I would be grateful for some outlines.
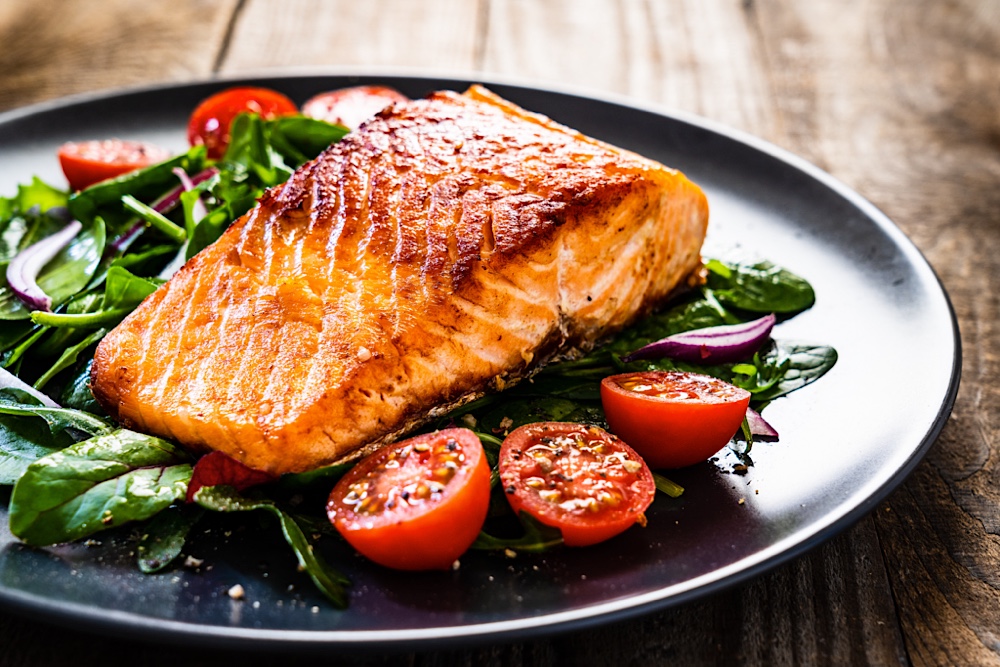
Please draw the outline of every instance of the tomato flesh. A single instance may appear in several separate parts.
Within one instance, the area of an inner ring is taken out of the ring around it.
[[[70,186],[76,192],[96,183],[134,171],[167,159],[171,156],[168,151],[149,143],[117,139],[71,142],[62,145],[58,152],[59,162]]]
[[[586,546],[606,540],[645,520],[644,512],[653,500],[656,488],[650,470],[635,451],[616,437],[600,428],[574,423],[542,422],[522,426],[509,434],[501,447],[499,467],[501,485],[514,512],[526,512],[539,522],[560,529],[566,546]]]
[[[603,379],[601,386],[601,398],[607,420],[611,430],[639,452],[651,468],[677,468],[689,466],[707,459],[725,446],[740,427],[749,404],[750,393],[716,378],[698,374],[676,371],[649,371],[616,375]]]
[[[479,439],[471,430],[455,428],[418,436],[384,447],[360,462],[337,483],[327,502],[328,517],[340,533],[356,550],[376,563],[400,570],[448,569],[468,548],[479,534],[488,510],[490,491],[490,469]]]
[[[189,120],[187,132],[190,145],[202,144],[206,146],[208,158],[219,159],[223,157],[230,141],[230,125],[234,118],[241,113],[255,113],[266,119],[298,113],[297,107],[288,97],[276,91],[267,88],[251,87],[238,87],[225,90],[210,96],[204,100],[196,107]]]
[[[353,130],[391,104],[408,100],[408,98],[394,89],[382,86],[358,86],[318,94],[306,102],[301,109],[304,115],[342,125]]]

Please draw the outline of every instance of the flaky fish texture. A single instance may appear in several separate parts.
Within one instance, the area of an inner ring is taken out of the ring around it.
[[[102,405],[126,427],[170,438],[196,452],[219,450],[253,468],[277,474],[309,470],[370,451],[458,405],[523,378],[548,360],[585,350],[655,307],[699,266],[708,213],[705,195],[682,174],[655,162],[595,140],[507,102],[476,85],[464,94],[438,92],[422,100],[391,106],[269,192],[215,243],[194,258],[100,342],[92,370],[92,391]]]

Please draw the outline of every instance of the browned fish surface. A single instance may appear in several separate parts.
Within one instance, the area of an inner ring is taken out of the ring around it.
[[[594,140],[506,102],[478,86],[463,95],[446,92],[389,109],[297,171],[287,183],[267,193],[256,208],[232,225],[219,241],[195,257],[102,341],[95,358],[91,389],[104,407],[126,426],[173,439],[196,451],[220,450],[254,468],[279,473],[308,470],[373,447],[491,388],[503,387],[560,353],[585,348],[652,308],[699,265],[708,209],[703,193],[679,172]]]

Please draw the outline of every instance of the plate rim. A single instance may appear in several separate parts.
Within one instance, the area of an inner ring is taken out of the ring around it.
[[[673,607],[744,583],[809,552],[862,519],[908,478],[937,440],[954,408],[962,373],[962,343],[957,316],[950,297],[937,272],[913,241],[881,210],[854,189],[801,156],[747,132],[701,116],[611,92],[553,82],[471,72],[393,67],[299,67],[266,69],[77,93],[0,112],[0,126],[36,115],[119,98],[217,84],[221,86],[318,77],[372,79],[390,77],[421,81],[449,81],[461,86],[476,82],[588,100],[649,113],[730,139],[789,166],[816,181],[854,207],[914,263],[929,272],[947,309],[953,343],[949,383],[928,431],[892,475],[864,499],[799,540],[796,533],[744,559],[667,588],[683,588],[667,595],[664,589],[556,613],[468,625],[387,630],[317,630],[263,629],[201,624],[142,616],[112,609],[99,609],[75,603],[60,602],[0,587],[0,608],[42,621],[87,628],[106,635],[128,629],[135,637],[161,643],[182,637],[202,646],[237,648],[316,650],[336,646],[360,653],[449,648],[495,642],[511,642],[583,630],[595,626],[624,621]]]

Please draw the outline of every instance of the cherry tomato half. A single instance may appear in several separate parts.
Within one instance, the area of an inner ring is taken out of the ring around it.
[[[455,428],[417,436],[382,448],[356,465],[337,484],[329,497],[327,513],[334,526],[356,550],[376,563],[401,570],[447,569],[468,549],[480,531],[488,511],[490,491],[490,470],[478,436],[466,429]]]
[[[71,188],[77,191],[99,182],[166,160],[171,155],[166,150],[144,142],[115,139],[95,141],[73,142],[63,144],[58,151],[58,157],[63,171]]]
[[[676,468],[688,466],[705,460],[725,446],[740,427],[750,401],[750,393],[716,378],[698,374],[676,371],[650,371],[616,375],[605,378],[601,384],[601,399],[610,429],[637,450],[652,468]]]
[[[303,115],[342,125],[353,130],[391,104],[408,100],[408,98],[392,88],[381,86],[358,86],[318,94],[306,102],[302,108]]]
[[[634,450],[616,437],[600,428],[575,423],[541,422],[522,426],[510,433],[503,442],[499,460],[500,480],[508,500],[515,512],[525,511],[539,522],[560,529],[566,546],[586,546],[606,540],[624,531],[637,522],[644,523],[644,512],[654,498],[655,486],[650,470]]]
[[[298,113],[297,107],[288,97],[272,89],[251,87],[238,87],[225,90],[210,96],[201,102],[191,115],[188,125],[188,138],[190,145],[205,144],[209,158],[219,159],[224,155],[229,142],[231,121],[239,114],[245,112],[255,113],[266,119]]]

